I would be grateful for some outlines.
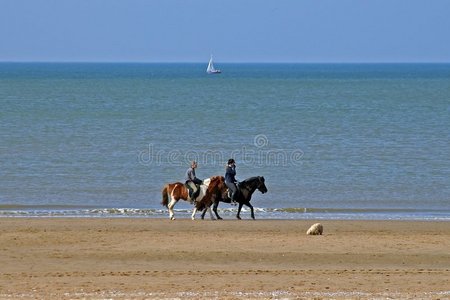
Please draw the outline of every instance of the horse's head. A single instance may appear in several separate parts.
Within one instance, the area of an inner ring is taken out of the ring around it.
[[[265,180],[263,176],[258,176],[257,179],[258,179],[257,188],[262,194],[266,193],[268,191],[266,186],[265,184]]]
[[[211,177],[204,197],[199,201],[197,201],[196,206],[198,210],[202,210],[203,208],[208,207],[214,202],[216,201],[220,201],[220,199],[227,199],[227,188],[225,184],[225,181],[223,176],[214,176],[212,177]]]
[[[221,200],[226,202],[226,200],[232,201],[230,200],[228,196],[228,188],[225,183],[225,180],[223,176],[217,176],[218,178],[216,179],[217,181],[216,189],[218,198],[219,198],[219,202]]]

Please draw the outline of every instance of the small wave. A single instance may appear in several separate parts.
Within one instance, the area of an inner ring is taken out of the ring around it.
[[[302,207],[280,208],[266,208],[254,207],[255,214],[258,219],[312,219],[335,220],[419,220],[450,221],[450,211],[434,210],[428,210],[424,211],[409,209],[357,209],[335,208],[310,208]],[[168,209],[143,208],[103,208],[86,206],[82,207],[62,205],[30,205],[32,206],[4,204],[6,205],[0,205],[0,217],[135,217],[164,218],[168,217]],[[229,218],[235,218],[237,211],[237,207],[226,207],[217,209],[219,213],[222,217]],[[175,213],[180,217],[189,218],[192,213],[192,209],[175,209]],[[249,215],[250,209],[244,206],[241,212],[241,216],[245,218]]]
[[[168,212],[162,209],[150,209],[128,208],[113,208],[81,207],[59,205],[53,206],[34,206],[2,205],[0,208],[0,217],[150,217],[154,216],[155,217],[162,216]]]

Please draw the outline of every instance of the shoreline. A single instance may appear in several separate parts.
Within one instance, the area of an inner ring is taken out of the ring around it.
[[[223,299],[310,298],[343,299],[400,298],[449,299],[450,292],[450,222],[432,221],[291,220],[250,220],[196,221],[180,219],[174,221],[152,218],[66,218],[0,218],[0,298],[39,298],[54,299],[105,298],[116,299],[219,298]],[[306,236],[305,231],[317,221],[324,225],[324,234],[320,236]]]
[[[450,210],[445,210],[429,209],[425,210],[415,209],[363,208],[359,209],[333,208],[315,208],[297,207],[273,208],[255,207],[255,211],[256,219],[281,220],[343,220],[354,221],[358,220],[367,221],[373,220],[386,221],[394,220],[407,221],[450,221]],[[0,218],[18,217],[27,218],[129,218],[138,218],[161,219],[169,218],[167,208],[97,207],[65,205],[15,205],[7,204],[5,205],[0,205]],[[234,221],[237,210],[235,207],[223,207],[218,209],[219,214],[225,219]],[[191,219],[192,208],[185,206],[174,210],[177,218],[184,219]],[[242,211],[243,218],[250,218],[248,209],[244,207]],[[196,215],[196,219],[200,219],[201,214],[199,211]],[[210,219],[208,212],[204,219]]]

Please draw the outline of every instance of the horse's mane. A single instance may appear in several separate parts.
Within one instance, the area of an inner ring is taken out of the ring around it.
[[[210,206],[213,202],[213,197],[216,197],[218,192],[221,187],[223,187],[222,184],[224,184],[224,177],[222,176],[212,176],[211,179],[207,189],[205,195],[201,200],[196,203],[196,207],[198,210],[202,210],[206,207]]]
[[[260,176],[253,176],[255,177],[251,177],[244,180],[239,183],[243,184],[242,183],[244,184],[254,181],[258,179],[259,181]]]

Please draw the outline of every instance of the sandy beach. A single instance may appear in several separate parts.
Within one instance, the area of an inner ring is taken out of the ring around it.
[[[324,227],[324,236],[306,236],[305,232],[314,221],[260,220],[193,221],[185,219],[170,221],[165,219],[35,218],[1,218],[0,223],[0,299],[26,298],[59,299],[166,299],[179,298],[204,299],[267,298],[292,299],[296,298],[337,299],[409,298],[450,299],[450,222],[370,221],[321,221]]]

